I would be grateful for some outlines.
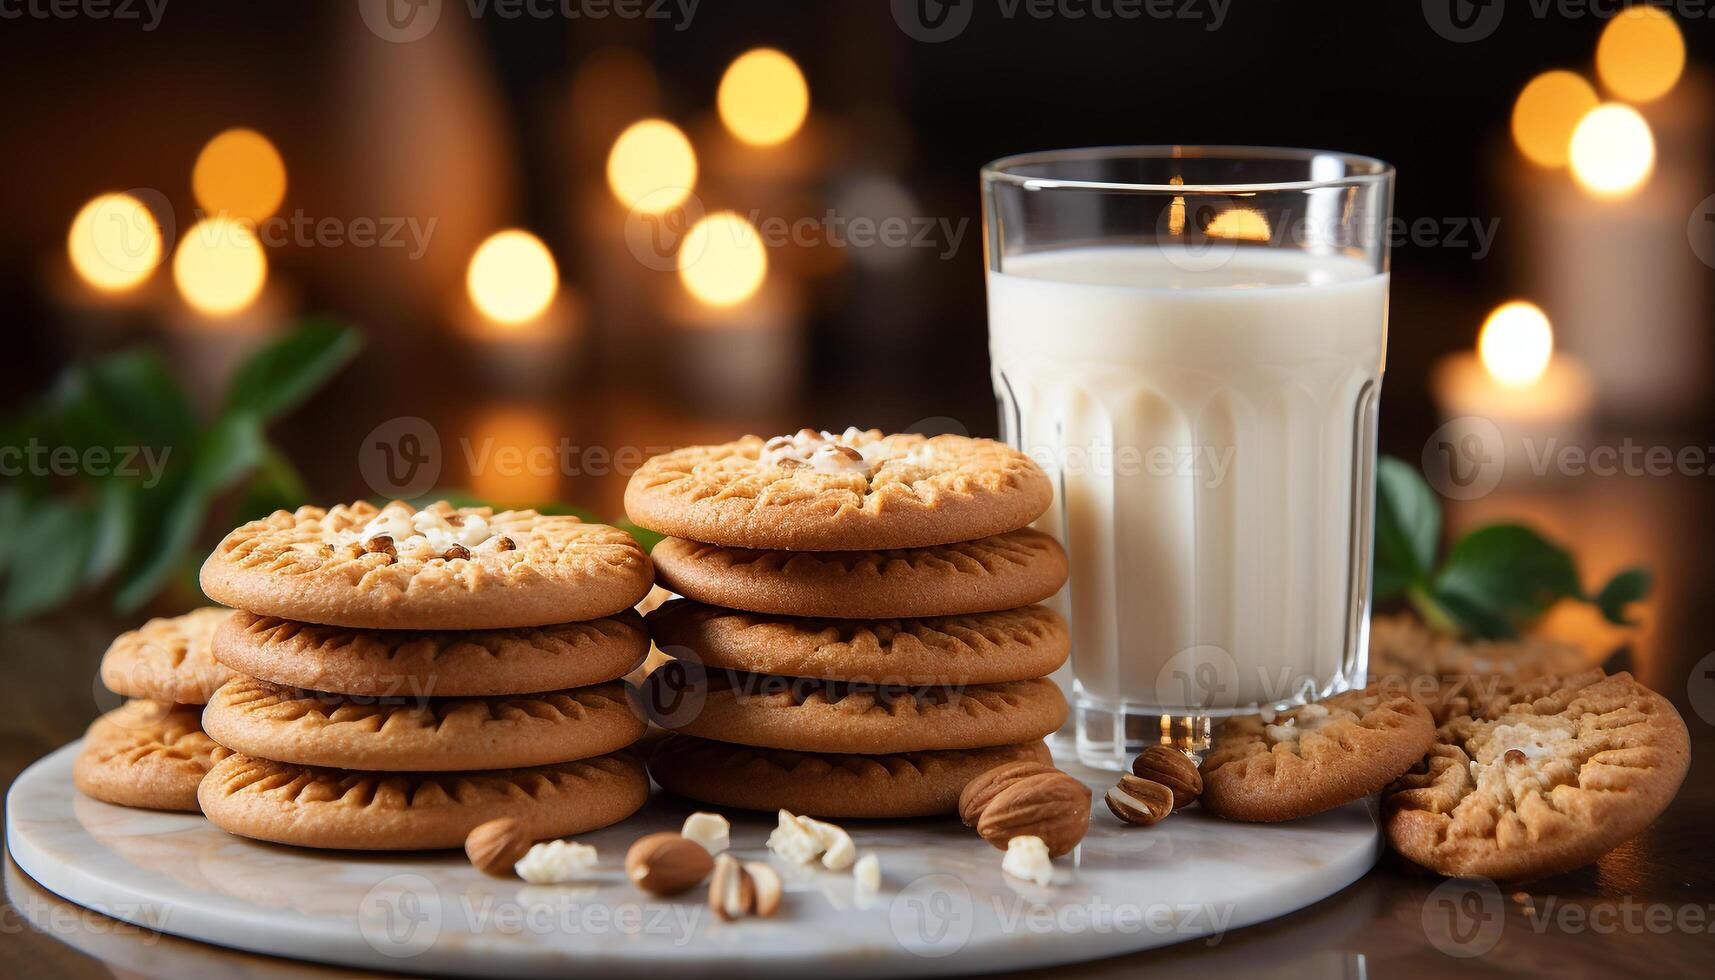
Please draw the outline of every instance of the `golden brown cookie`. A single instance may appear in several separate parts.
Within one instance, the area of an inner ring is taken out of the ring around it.
[[[1389,788],[1384,797],[1385,825],[1391,845],[1405,857],[1442,874],[1520,880],[1552,875],[1588,864],[1646,828],[1672,801],[1688,769],[1690,752],[1687,728],[1669,701],[1622,673],[1608,676],[1597,670],[1562,679],[1547,677],[1492,706],[1479,718],[1458,718],[1443,727],[1428,757]]]
[[[208,820],[230,833],[257,839],[316,848],[377,850],[461,848],[471,829],[501,816],[515,820],[525,838],[542,841],[603,828],[627,818],[645,803],[649,785],[641,763],[625,752],[585,760],[538,767],[448,774],[377,773],[290,765],[234,754],[215,766],[201,785],[198,796]]]
[[[915,548],[985,537],[1024,527],[1043,513],[1051,502],[1052,488],[1044,472],[1024,454],[991,440],[955,436],[892,435],[849,429],[839,435],[802,430],[797,435],[767,440],[752,436],[721,445],[689,447],[651,458],[631,477],[624,499],[628,515],[636,523],[665,534],[740,548],[808,550],[837,550]]]
[[[1042,741],[980,749],[878,755],[826,754],[748,747],[675,734],[666,737],[649,757],[650,772],[659,784],[671,792],[710,804],[766,811],[781,809],[817,817],[894,818],[956,813],[960,791],[969,780],[995,766],[1018,761],[1051,763],[1051,755]]]
[[[1201,766],[1204,784],[1201,806],[1220,817],[1256,822],[1275,822],[1312,815],[1379,791],[1421,759],[1435,739],[1435,727],[1429,712],[1400,688],[1378,685],[1279,713],[1271,723],[1255,715],[1230,718],[1221,725]]]
[[[1566,676],[1592,667],[1590,656],[1581,647],[1548,637],[1530,636],[1507,640],[1468,640],[1434,631],[1410,614],[1379,615],[1372,619],[1369,670],[1372,681],[1403,685],[1430,710],[1439,725],[1458,715],[1471,714],[1493,698],[1526,682],[1548,676]]]
[[[380,771],[459,771],[537,766],[603,755],[623,748],[641,737],[646,726],[623,681],[543,694],[470,698],[356,698],[300,690],[242,676],[221,687],[203,714],[204,730],[220,744],[246,755],[296,764]]]
[[[102,682],[111,691],[130,698],[194,705],[205,704],[214,691],[233,676],[233,672],[212,658],[212,638],[217,629],[233,612],[228,609],[208,606],[177,617],[151,619],[140,628],[122,634],[114,640],[103,657],[100,668]]]
[[[220,662],[244,674],[291,687],[324,692],[381,697],[452,697],[534,693],[589,685],[617,679],[637,667],[650,646],[641,617],[630,609],[606,618],[534,628],[487,631],[360,630],[316,625],[237,611],[214,635],[214,655]]]
[[[677,650],[711,668],[886,685],[967,685],[1045,677],[1064,663],[1070,650],[1069,627],[1060,615],[1040,605],[989,613],[916,619],[812,619],[742,612],[676,598],[648,615],[648,627],[659,645]]]
[[[933,547],[875,551],[809,552],[761,551],[708,545],[680,538],[665,538],[652,551],[661,583],[681,595],[714,605],[778,615],[864,619],[916,618],[990,612],[1034,604],[1054,595],[1066,581],[1069,566],[1063,548],[1050,536],[1028,528],[980,539]]]
[[[870,754],[975,748],[1034,741],[1055,732],[1067,718],[1068,706],[1056,683],[1045,678],[962,687],[891,687],[668,666],[651,673],[641,690],[653,722],[664,728],[713,740],[799,751]]]
[[[208,737],[200,727],[201,707],[135,699],[99,717],[87,730],[73,769],[73,785],[86,795],[110,803],[150,809],[194,811],[198,810],[197,785],[213,765],[231,753]]]
[[[397,500],[380,509],[368,503],[282,511],[229,532],[203,566],[200,583],[211,599],[261,615],[356,628],[454,630],[521,628],[601,618],[630,608],[648,592],[652,579],[649,559],[631,536],[615,528],[527,510],[495,512],[487,508],[454,508],[442,502],[420,510]]]

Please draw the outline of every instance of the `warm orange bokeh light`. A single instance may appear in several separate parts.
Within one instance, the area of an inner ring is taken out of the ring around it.
[[[249,224],[227,217],[213,217],[200,222],[187,231],[180,240],[173,259],[173,276],[179,292],[187,304],[206,315],[223,316],[238,312],[249,306],[261,292],[267,277],[267,263],[262,246]]]
[[[1633,107],[1609,102],[1589,112],[1574,130],[1570,155],[1571,172],[1579,185],[1598,197],[1618,198],[1630,195],[1645,183],[1653,170],[1655,155],[1654,137],[1646,120]]]
[[[1604,29],[1598,44],[1596,60],[1598,75],[1605,87],[1620,99],[1639,103],[1651,101],[1664,95],[1676,85],[1686,65],[1686,50],[1683,35],[1671,14],[1647,3],[1631,6],[1614,16]]]
[[[1539,380],[1548,368],[1553,353],[1553,336],[1549,319],[1539,307],[1526,301],[1513,301],[1502,305],[1492,312],[1483,325],[1478,342],[1479,359],[1487,372],[1503,385],[1510,387],[1525,387]]]
[[[120,292],[134,288],[147,279],[162,260],[163,244],[161,232],[152,214],[141,201],[129,194],[102,194],[86,204],[73,219],[67,237],[68,255],[73,268],[84,281],[103,291]]]
[[[503,506],[519,507],[537,505],[559,498],[561,465],[558,452],[559,438],[550,414],[530,407],[502,406],[484,411],[473,420],[470,433],[470,450],[467,456],[470,466],[469,488],[476,497]]]
[[[682,240],[678,254],[678,269],[681,280],[689,292],[700,301],[714,307],[729,307],[745,301],[755,294],[765,279],[768,265],[765,247],[758,232],[743,216],[731,211],[721,211],[707,215],[690,229]]]
[[[1526,158],[1539,165],[1553,167],[1565,166],[1569,160],[1572,135],[1577,125],[1600,101],[1594,87],[1582,77],[1570,71],[1556,70],[1539,74],[1524,87],[1515,104],[1511,121],[1512,134],[1516,145]]]
[[[669,209],[684,200],[694,186],[698,175],[697,159],[691,144],[682,131],[671,123],[658,119],[646,119],[632,124],[616,139],[608,157],[606,170],[609,187],[618,201],[627,208],[643,208],[653,213]]]
[[[259,222],[273,215],[279,208],[286,190],[286,172],[282,158],[271,142],[255,130],[235,127],[218,134],[200,152],[193,168],[192,185],[197,202],[205,214]]]
[[[496,233],[484,241],[474,253],[467,269],[467,292],[475,308],[489,319],[507,325],[523,324],[541,315],[552,302],[558,290],[559,278],[553,257],[541,240],[526,231],[514,229]]]
[[[802,71],[789,56],[773,48],[758,48],[744,53],[728,67],[719,85],[717,100],[719,115],[730,132],[744,143],[760,146],[776,145],[790,139],[802,126],[809,110],[809,92]]]

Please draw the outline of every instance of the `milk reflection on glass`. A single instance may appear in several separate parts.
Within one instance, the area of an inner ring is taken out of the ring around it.
[[[1006,244],[991,227],[988,284],[992,368],[1006,437],[1048,469],[1057,489],[1057,502],[1040,524],[1066,544],[1073,573],[1058,602],[1072,625],[1075,716],[1080,756],[1093,765],[1123,766],[1143,745],[1170,736],[1195,746],[1213,717],[1302,702],[1356,684],[1365,668],[1375,415],[1384,357],[1388,279],[1383,261],[1352,249],[1283,247],[1202,237],[1194,248],[1167,198],[1168,220],[1151,242],[1078,234],[1070,244],[992,254]],[[1337,231],[1312,224],[1304,234],[1312,244],[1339,237]],[[1279,222],[1294,222],[1293,206],[1253,211]],[[1294,190],[1305,212],[1329,210]]]

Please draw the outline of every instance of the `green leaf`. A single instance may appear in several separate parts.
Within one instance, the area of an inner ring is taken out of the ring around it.
[[[245,412],[222,417],[197,447],[191,472],[168,504],[160,526],[160,532],[142,564],[132,569],[126,576],[114,600],[119,611],[134,611],[159,592],[180,568],[203,525],[209,500],[254,472],[263,462],[268,449],[262,435],[262,419],[256,415]]]
[[[88,375],[90,390],[110,419],[138,441],[156,447],[187,445],[196,436],[198,420],[188,398],[162,358],[155,351],[145,348],[135,348],[105,356],[90,364]]]
[[[78,588],[89,552],[93,526],[85,507],[57,500],[46,500],[34,506],[18,528],[12,546],[17,553],[31,556],[27,569],[15,568],[7,577],[0,612],[8,620],[20,619],[57,606],[72,596]]]
[[[1524,626],[1561,598],[1583,596],[1572,556],[1526,526],[1502,524],[1484,527],[1469,533],[1454,544],[1441,571],[1435,576],[1432,591],[1435,598],[1467,631],[1483,636],[1509,635]]]
[[[1616,574],[1596,595],[1592,601],[1609,621],[1619,625],[1635,625],[1626,615],[1626,608],[1630,603],[1642,600],[1653,587],[1653,575],[1649,569],[1642,567],[1633,567]]]
[[[614,526],[627,532],[642,546],[646,553],[652,552],[653,547],[663,539],[665,535],[637,525],[628,518],[622,518],[614,521]]]
[[[278,510],[291,510],[309,502],[309,491],[301,475],[289,459],[273,445],[267,445],[261,467],[251,477],[239,504],[236,523],[240,524],[265,517]]]
[[[1385,599],[1401,593],[1412,584],[1426,581],[1434,564],[1434,557],[1441,530],[1440,507],[1431,489],[1418,472],[1408,464],[1394,457],[1383,456],[1378,461],[1377,473],[1374,590],[1377,599]]]
[[[326,320],[312,319],[253,353],[240,367],[230,383],[224,409],[225,414],[253,413],[265,421],[275,418],[297,406],[343,368],[361,349],[361,339],[356,331]]]
[[[101,481],[93,515],[93,529],[90,554],[84,576],[85,584],[97,585],[118,572],[128,561],[137,538],[139,506],[137,482],[125,478],[111,477]]]

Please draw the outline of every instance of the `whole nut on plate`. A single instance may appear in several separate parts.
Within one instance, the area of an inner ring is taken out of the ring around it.
[[[723,853],[714,858],[714,869],[709,888],[709,905],[722,920],[731,921],[751,915],[770,917],[778,911],[783,891],[783,880],[771,866],[763,862],[740,862],[729,854]]]
[[[654,895],[665,896],[683,892],[701,883],[714,868],[714,859],[702,845],[673,832],[660,832],[642,837],[633,844],[626,855],[625,864],[627,875],[638,887]]]
[[[516,821],[510,818],[500,818],[480,824],[470,832],[465,843],[465,851],[472,865],[485,874],[502,878],[514,878],[514,866],[529,850],[532,842],[522,834]]]
[[[1081,781],[1059,770],[1020,775],[1004,783],[981,808],[976,827],[978,834],[997,848],[1005,849],[1012,837],[1033,836],[1042,839],[1052,858],[1064,855],[1076,847],[1088,831],[1092,793]]]
[[[1203,786],[1203,780],[1196,763],[1185,754],[1166,745],[1157,744],[1146,747],[1132,763],[1131,770],[1134,776],[1158,783],[1170,789],[1173,795],[1173,809],[1182,808],[1199,799]]]
[[[1016,780],[1026,776],[1057,772],[1053,766],[1036,762],[1016,762],[995,767],[984,772],[969,781],[962,790],[958,806],[959,817],[966,826],[975,827],[983,811],[991,800],[1004,788]]]
[[[1172,789],[1160,783],[1130,774],[1121,775],[1119,782],[1105,794],[1105,801],[1110,810],[1125,823],[1141,826],[1150,826],[1165,818],[1173,810],[1174,796]]]

